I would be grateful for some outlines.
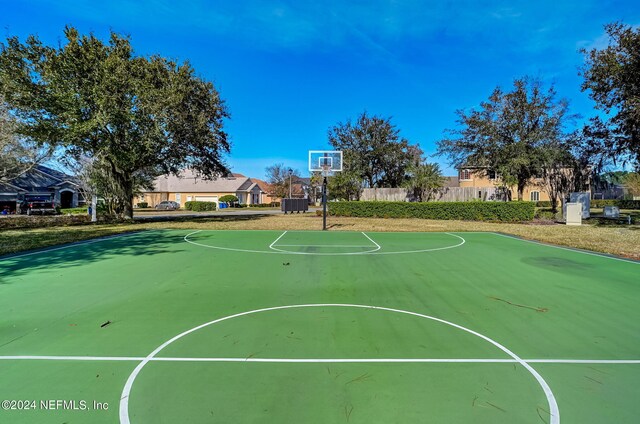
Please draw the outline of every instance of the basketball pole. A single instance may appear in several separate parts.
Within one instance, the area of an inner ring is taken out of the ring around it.
[[[322,192],[323,216],[323,231],[327,230],[326,224],[327,206],[327,178],[325,175],[323,179]]]

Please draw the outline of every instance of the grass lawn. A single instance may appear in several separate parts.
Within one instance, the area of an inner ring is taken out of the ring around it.
[[[505,233],[532,240],[564,246],[595,251],[640,260],[640,225],[625,226],[619,225],[585,225],[578,227],[570,227],[558,224],[548,225],[476,222],[462,221],[442,221],[415,219],[397,219],[328,217],[329,231],[373,231],[452,232],[484,231]],[[322,226],[322,218],[310,213],[305,214],[228,216],[222,216],[166,222],[148,222],[117,224],[109,224],[31,229],[6,230],[0,231],[0,255],[128,232],[158,229],[195,229],[262,230],[319,230]]]

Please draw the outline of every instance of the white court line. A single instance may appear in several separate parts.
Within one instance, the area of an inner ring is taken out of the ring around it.
[[[144,367],[165,348],[176,341],[190,334],[208,326],[224,321],[238,317],[270,311],[300,308],[327,307],[356,308],[385,311],[410,315],[428,319],[456,328],[480,338],[491,344],[509,356],[528,371],[535,379],[544,392],[549,408],[549,424],[560,424],[560,413],[556,398],[548,384],[540,374],[529,364],[506,347],[489,337],[465,327],[436,317],[404,310],[369,305],[349,304],[301,304],[297,305],[288,305],[265,308],[247,311],[223,317],[194,327],[179,334],[168,340],[159,346],[137,365],[128,378],[121,394],[119,409],[120,424],[130,424],[129,411],[129,399],[133,385],[137,377]]]
[[[297,244],[278,244],[277,247],[321,247],[338,248],[342,247],[347,248],[371,248],[376,246],[366,245],[313,245],[303,244],[305,245]]]
[[[263,358],[251,357],[247,358],[237,357],[153,357],[149,361],[166,362],[247,362],[270,363],[465,363],[518,363],[516,359],[469,358]],[[27,360],[60,361],[143,361],[146,357],[82,356],[50,356],[18,355],[16,356],[0,356],[0,360]],[[613,365],[626,364],[640,364],[640,359],[634,360],[583,359],[522,359],[528,363],[567,364],[609,364]]]
[[[262,250],[244,249],[203,244],[190,240],[189,237],[195,234],[203,232],[205,230],[196,230],[184,236],[183,239],[187,243],[201,247],[212,249],[248,253],[277,254],[309,255],[316,256],[344,256],[367,255],[382,255],[405,254],[421,253],[444,250],[456,248],[465,244],[466,240],[462,237],[455,234],[443,232],[425,232],[420,234],[445,234],[461,240],[458,244],[447,246],[434,248],[406,251],[392,251],[378,252],[378,248],[370,251],[356,252],[329,253],[303,252],[290,251],[278,249],[272,245],[270,250]],[[397,234],[406,234],[402,232],[394,232]],[[306,231],[297,231],[303,233]],[[487,234],[491,234],[489,231]]]
[[[281,253],[301,255],[329,256],[347,256],[369,254],[375,252],[381,248],[381,247],[367,236],[366,237],[376,245],[374,246],[365,246],[363,247],[374,248],[371,250],[351,252],[307,252],[291,251],[277,248],[276,243],[284,236],[287,231],[281,235],[268,247],[275,252],[264,252],[267,253]],[[318,247],[311,245],[297,245],[297,247]],[[185,237],[185,241],[189,242],[188,235]],[[345,245],[340,245],[336,247],[348,247]],[[277,245],[280,246],[287,246],[285,245]],[[325,245],[320,246],[325,248]]]
[[[374,244],[378,247],[377,248],[376,250],[380,250],[381,248],[381,246],[372,239],[366,234],[363,231],[362,234]]]
[[[269,247],[270,249],[274,249],[273,247],[287,232],[288,231],[284,231],[274,242],[273,241]]]

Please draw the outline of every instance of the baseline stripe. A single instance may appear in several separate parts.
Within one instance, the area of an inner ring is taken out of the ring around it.
[[[252,357],[248,358],[236,357],[153,357],[148,361],[171,362],[250,362],[273,363],[519,363],[516,359],[472,358],[260,358]],[[58,356],[11,355],[7,356],[0,356],[0,360],[33,360],[66,361],[141,361],[147,359],[143,357],[93,356]],[[526,362],[531,363],[566,364],[640,364],[640,359],[611,360],[607,359],[522,359]]]

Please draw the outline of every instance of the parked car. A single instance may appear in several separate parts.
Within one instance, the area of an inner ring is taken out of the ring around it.
[[[180,204],[174,201],[162,201],[154,207],[157,210],[176,210],[180,208]]]
[[[30,215],[35,214],[39,214],[43,215],[48,214],[57,214],[58,212],[56,208],[55,202],[50,201],[34,200],[26,200],[21,203],[19,208],[20,210],[20,214],[25,214]]]

